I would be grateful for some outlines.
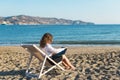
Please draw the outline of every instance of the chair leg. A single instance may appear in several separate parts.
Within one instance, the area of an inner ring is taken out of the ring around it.
[[[27,66],[26,74],[29,73],[30,64],[32,60],[33,56],[32,54],[31,54],[28,61]]]
[[[43,61],[41,69],[39,74],[38,79],[40,79],[42,75],[43,75],[50,71],[57,66],[62,70],[64,71],[64,69],[59,65],[63,62],[55,63],[56,65],[53,66],[46,71],[44,73],[43,70],[45,66],[44,66],[47,59],[47,57],[45,57],[44,61]]]
[[[43,75],[43,71],[44,67],[47,57],[45,57],[44,61],[43,61],[41,69],[39,74],[38,79]]]
[[[61,62],[55,65],[57,66],[62,70],[64,71],[64,68],[59,65],[63,62]]]

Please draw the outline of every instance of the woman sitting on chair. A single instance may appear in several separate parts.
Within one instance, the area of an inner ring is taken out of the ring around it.
[[[52,45],[51,45],[53,40],[53,36],[49,33],[45,33],[42,37],[40,41],[40,46],[44,52],[48,55],[56,62],[58,62],[62,61],[63,65],[67,68],[65,69],[70,69],[75,70],[75,68],[70,62],[66,56],[63,54],[66,52],[67,48],[61,48],[55,49],[57,48],[52,47]],[[51,62],[51,64],[52,64],[52,63]]]

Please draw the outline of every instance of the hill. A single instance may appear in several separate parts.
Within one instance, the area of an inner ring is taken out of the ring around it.
[[[42,17],[38,17],[23,15],[17,15],[19,16],[14,16],[4,17],[0,17],[0,24],[2,24],[6,25],[4,24],[9,25],[90,25],[95,23],[90,22],[86,22],[79,20],[71,20],[65,19],[59,18],[61,19],[55,18]]]

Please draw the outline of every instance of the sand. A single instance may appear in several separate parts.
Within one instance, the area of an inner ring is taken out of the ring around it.
[[[120,80],[120,47],[118,46],[87,46],[89,47],[85,46],[78,47],[78,46],[76,47],[68,47],[68,51],[67,51],[66,55],[74,66],[76,67],[76,69],[75,71],[69,70],[61,71],[59,68],[55,69],[54,69],[45,75],[42,76],[40,80]],[[38,80],[35,78],[26,78],[25,75],[26,64],[28,60],[29,54],[29,53],[19,46],[0,46],[0,80]],[[37,59],[34,59],[32,63],[31,67],[34,67],[37,69],[39,65]],[[34,68],[30,68],[32,69]]]

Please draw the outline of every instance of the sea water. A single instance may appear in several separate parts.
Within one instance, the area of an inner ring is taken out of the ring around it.
[[[80,45],[120,45],[120,25],[0,25],[0,46],[3,45],[12,45],[29,44],[39,44],[39,42],[41,38],[44,33],[48,32],[52,34],[54,38],[53,39],[53,44],[56,45],[74,45],[74,46],[78,45],[82,46]]]

